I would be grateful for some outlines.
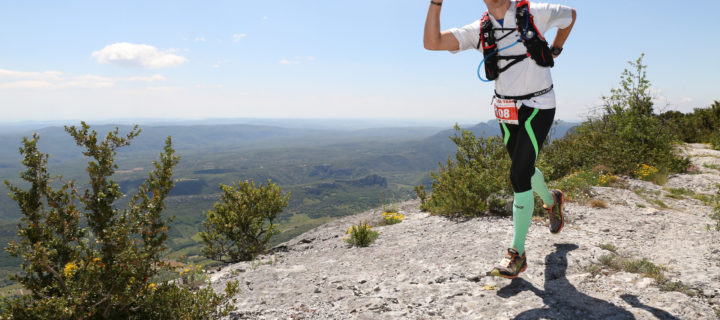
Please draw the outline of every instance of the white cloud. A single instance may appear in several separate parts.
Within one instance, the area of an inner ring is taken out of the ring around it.
[[[206,42],[207,40],[203,37],[197,37],[193,40],[196,42]]]
[[[163,75],[157,74],[149,76],[119,77],[107,77],[89,74],[85,75],[67,75],[58,71],[31,72],[0,69],[0,87],[5,88],[24,88],[28,89],[45,88],[104,88],[113,87],[119,82],[125,82],[129,83],[136,82],[146,82],[148,83],[168,80]]]
[[[247,37],[247,34],[243,33],[235,33],[237,34],[233,34],[233,42],[237,42],[241,40],[240,39]]]
[[[152,86],[150,87],[146,87],[145,89],[146,91],[155,92],[164,92],[168,93],[173,92],[177,92],[181,90],[182,89],[181,87],[167,86]]]
[[[150,82],[163,81],[167,80],[166,77],[165,77],[161,75],[158,74],[147,77],[144,77],[140,76],[125,78],[125,81],[134,82]]]
[[[19,81],[16,81],[0,83],[0,87],[5,88],[45,88],[54,87],[53,83],[47,81],[37,80],[23,80]]]
[[[160,68],[177,66],[186,62],[187,58],[173,54],[171,50],[161,51],[152,46],[143,44],[135,44],[123,42],[109,45],[100,50],[92,52],[92,57],[96,59],[99,63],[111,63],[121,65],[126,65],[143,67],[148,68]]]
[[[233,34],[233,42],[238,42],[243,38],[247,36],[248,35],[243,33],[241,34]]]
[[[5,79],[21,79],[44,80],[60,80],[63,72],[55,71],[33,72],[14,71],[12,70],[0,69],[0,80]]]
[[[282,59],[278,62],[281,64],[289,64],[287,65],[294,64],[299,64],[305,62],[310,62],[315,60],[316,59],[312,56],[309,56],[305,57],[295,57],[292,59]]]
[[[694,101],[694,99],[690,97],[686,97],[682,98],[680,102],[683,103],[690,103]]]
[[[81,88],[100,88],[115,87],[115,79],[94,75],[82,75],[84,76],[79,76],[62,83],[57,84],[58,87]]]

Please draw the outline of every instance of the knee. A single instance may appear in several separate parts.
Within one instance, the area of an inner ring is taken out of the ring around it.
[[[544,183],[545,181],[545,180],[544,176],[540,170],[536,167],[533,172],[531,179],[533,185],[537,183]]]
[[[527,191],[532,189],[531,184],[531,178],[535,172],[534,167],[530,168],[511,168],[510,177],[512,185],[514,192],[522,192]]]

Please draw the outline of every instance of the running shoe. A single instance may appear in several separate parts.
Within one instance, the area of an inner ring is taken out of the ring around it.
[[[500,262],[500,266],[496,267],[491,271],[487,274],[489,275],[501,277],[509,279],[517,278],[520,273],[526,270],[527,266],[525,252],[521,257],[517,250],[513,248],[509,248],[507,253],[503,260]]]
[[[564,215],[563,211],[564,203],[564,195],[562,191],[556,189],[551,191],[551,195],[553,196],[554,202],[553,206],[549,207],[543,204],[543,207],[547,213],[550,221],[549,226],[550,231],[552,234],[556,234],[560,232],[564,225]]]

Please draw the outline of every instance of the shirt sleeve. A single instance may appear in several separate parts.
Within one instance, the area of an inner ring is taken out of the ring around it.
[[[537,3],[531,2],[530,12],[533,15],[536,26],[544,32],[554,28],[558,28],[562,29],[568,27],[572,22],[572,8],[564,5],[555,4]]]
[[[478,20],[461,28],[453,28],[449,30],[455,37],[459,43],[459,50],[449,52],[454,53],[470,49],[475,49],[477,48],[480,36],[480,21]]]

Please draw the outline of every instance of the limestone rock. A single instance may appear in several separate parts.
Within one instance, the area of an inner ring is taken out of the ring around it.
[[[493,278],[485,275],[504,255],[513,233],[512,218],[487,217],[461,220],[431,215],[418,209],[419,201],[409,201],[399,205],[406,218],[400,224],[373,227],[383,234],[368,248],[350,248],[341,240],[349,226],[365,220],[377,220],[382,210],[377,209],[330,221],[277,247],[282,254],[276,263],[253,268],[248,262],[231,265],[209,275],[216,290],[223,290],[225,281],[240,280],[242,292],[235,297],[238,309],[228,319],[605,319],[712,319],[716,317],[713,307],[719,307],[720,269],[720,233],[706,231],[704,226],[715,222],[709,218],[712,208],[689,196],[679,199],[667,197],[667,188],[684,188],[697,193],[709,194],[718,191],[714,184],[720,183],[720,171],[708,168],[701,164],[720,164],[720,152],[710,150],[701,145],[690,145],[685,151],[701,173],[673,175],[664,187],[640,180],[625,179],[629,189],[595,187],[592,191],[594,196],[611,204],[607,209],[592,208],[575,203],[566,203],[567,225],[559,235],[551,235],[544,222],[533,222],[527,240],[528,269],[515,280]],[[694,297],[675,291],[662,291],[654,280],[635,273],[615,272],[603,267],[593,272],[590,267],[599,263],[603,255],[614,254],[599,245],[614,245],[617,253],[639,259],[644,258],[665,269],[665,276],[671,281],[681,281],[698,294]],[[667,204],[667,209],[650,203],[647,199],[657,199]]]

